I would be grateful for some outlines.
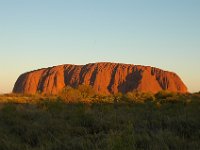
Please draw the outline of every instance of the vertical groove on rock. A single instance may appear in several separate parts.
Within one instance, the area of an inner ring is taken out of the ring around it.
[[[107,88],[108,88],[108,91],[112,94],[114,94],[114,90],[113,92],[112,87],[115,83],[114,83],[117,70],[119,66],[119,64],[117,64],[114,68],[111,75],[111,79],[109,84]]]
[[[97,66],[96,66],[93,71],[90,79],[90,85],[93,86],[94,86],[96,78],[98,71],[98,70]]]
[[[39,92],[43,92],[44,88],[44,84],[46,79],[47,79],[49,75],[50,69],[47,69],[40,78],[37,90]]]

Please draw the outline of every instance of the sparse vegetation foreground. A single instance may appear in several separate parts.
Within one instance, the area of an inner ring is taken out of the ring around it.
[[[13,94],[0,96],[0,150],[88,150],[132,150],[136,149],[159,150],[200,150],[200,93],[190,94],[177,94],[163,91],[156,94],[135,92],[131,92],[124,95],[121,94],[106,96],[96,94],[88,87],[83,86],[76,89],[68,87],[58,95],[51,96],[45,95],[17,95]]]

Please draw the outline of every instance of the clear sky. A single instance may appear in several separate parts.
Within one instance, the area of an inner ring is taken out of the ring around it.
[[[62,64],[84,64],[94,62],[101,62],[105,61],[126,63],[155,66],[162,69],[176,72],[183,80],[188,87],[190,92],[200,91],[200,0],[0,0],[0,93],[11,92],[14,84],[18,76],[22,73],[36,69]]]

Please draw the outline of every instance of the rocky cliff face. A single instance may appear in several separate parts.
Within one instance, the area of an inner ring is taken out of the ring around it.
[[[165,71],[152,67],[126,64],[110,63],[92,63],[94,64],[80,65],[62,65],[34,71],[23,74],[19,77],[15,84],[13,91],[15,93],[19,93],[34,94],[38,92],[49,94],[55,94],[62,90],[66,86],[76,87],[81,84],[91,85],[96,92],[103,94],[111,94],[120,92],[125,93],[130,91],[137,90],[143,92],[151,92],[155,93],[161,90],[168,90],[168,91],[184,93],[187,92],[187,88],[179,77],[174,73]]]

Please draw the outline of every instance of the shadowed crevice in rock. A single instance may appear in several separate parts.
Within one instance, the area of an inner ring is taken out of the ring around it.
[[[138,90],[137,89],[142,78],[141,74],[141,70],[139,71],[140,70],[136,70],[134,71],[130,74],[127,75],[125,82],[124,82],[118,86],[118,90],[122,93],[126,93],[134,90]]]
[[[119,66],[119,64],[117,64],[114,68],[111,75],[111,79],[109,85],[108,84],[108,89],[111,94],[114,94],[114,90],[113,92],[112,87],[115,83],[114,84],[115,80],[115,77],[117,70]]]
[[[44,88],[44,84],[47,79],[49,76],[50,70],[52,69],[47,69],[40,78],[38,85],[37,92],[43,92]]]
[[[66,67],[65,65],[64,74],[64,78],[65,86],[68,86],[75,87],[79,84],[77,80],[74,79],[72,82],[72,80],[74,73],[77,68],[78,67],[76,67],[72,65],[67,65]]]
[[[90,79],[90,85],[93,86],[94,86],[96,78],[98,72],[98,68],[96,66],[94,70],[93,69],[92,75]]]
[[[169,87],[169,78],[167,77],[168,73],[167,75],[164,71],[156,69],[155,71],[154,69],[154,73],[156,77],[156,79],[163,90],[167,90]],[[173,76],[173,73],[171,73],[171,76]]]
[[[89,71],[88,66],[89,64],[82,66],[81,69],[79,76],[79,84],[84,84],[85,77],[87,72]]]

